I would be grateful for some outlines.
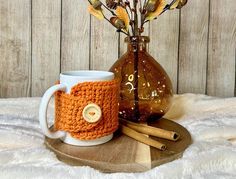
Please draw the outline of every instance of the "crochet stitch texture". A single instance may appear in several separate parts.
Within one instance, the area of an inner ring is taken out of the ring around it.
[[[89,82],[80,83],[71,88],[70,95],[62,91],[55,92],[55,129],[69,132],[72,136],[78,139],[83,140],[89,140],[99,138],[110,134],[117,130],[118,126],[118,106],[119,86],[119,82],[117,80],[113,80],[109,81],[105,81]],[[101,109],[102,113],[101,119],[94,123],[89,123],[83,118],[82,113],[84,107],[90,103],[94,103],[98,105]]]

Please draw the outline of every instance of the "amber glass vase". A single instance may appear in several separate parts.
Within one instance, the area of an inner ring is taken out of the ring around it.
[[[156,60],[148,53],[146,48],[149,41],[149,37],[143,36],[136,37],[126,37],[125,41],[127,44],[127,52],[117,60],[111,68],[110,71],[114,72],[116,78],[120,79],[121,84],[120,87],[119,113],[119,117],[136,122],[144,122],[156,120],[160,119],[168,110],[171,104],[172,100],[173,91],[171,82],[166,72]]]

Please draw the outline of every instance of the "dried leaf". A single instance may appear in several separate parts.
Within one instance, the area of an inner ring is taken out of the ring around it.
[[[145,8],[147,12],[154,12],[156,9],[158,5],[158,1],[160,0],[148,0],[148,1]]]
[[[175,9],[176,7],[177,9],[178,4],[179,6],[180,0],[175,0],[175,2],[173,2],[171,6],[168,8],[171,10]]]
[[[100,0],[93,0],[91,1],[92,3],[93,8],[97,10],[101,10],[101,8],[102,4]]]
[[[94,16],[100,20],[103,20],[104,18],[101,8],[100,10],[96,10],[92,5],[89,5],[88,8],[89,13]]]
[[[179,9],[186,5],[186,4],[188,0],[180,0],[180,1],[177,7],[175,8]]]
[[[110,21],[116,28],[120,30],[125,28],[125,24],[124,21],[123,21],[117,17],[112,17],[111,16]]]
[[[128,14],[124,8],[120,6],[117,6],[116,10],[116,14],[119,19],[122,20],[125,24],[126,31],[128,31],[129,25],[130,20]]]
[[[165,0],[159,0],[159,3],[155,11],[153,12],[149,12],[146,16],[145,20],[152,20],[158,16],[163,12],[163,10],[167,4]]]

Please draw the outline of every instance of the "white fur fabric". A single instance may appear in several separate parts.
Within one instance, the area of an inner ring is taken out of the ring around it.
[[[193,138],[194,142],[184,153],[182,158],[155,168],[147,172],[141,173],[124,173],[104,174],[89,167],[73,167],[58,161],[54,154],[45,148],[43,144],[43,136],[39,126],[38,117],[38,111],[40,98],[0,99],[0,178],[15,178],[19,179],[32,178],[51,178],[55,179],[78,178],[104,178],[102,179],[111,178],[141,178],[151,178],[155,179],[162,178],[205,178],[209,179],[222,178],[236,178],[236,98],[216,98],[203,95],[187,94],[182,95],[176,95],[174,98],[174,103],[171,109],[165,117],[173,120],[181,124],[189,130]],[[49,107],[49,115],[50,121],[53,121],[53,102]]]

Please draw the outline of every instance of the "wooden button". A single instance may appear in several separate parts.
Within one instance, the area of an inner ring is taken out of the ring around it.
[[[84,119],[88,122],[90,123],[94,123],[100,120],[101,116],[102,116],[102,112],[100,107],[97,105],[93,103],[91,103],[84,107],[82,114]]]

